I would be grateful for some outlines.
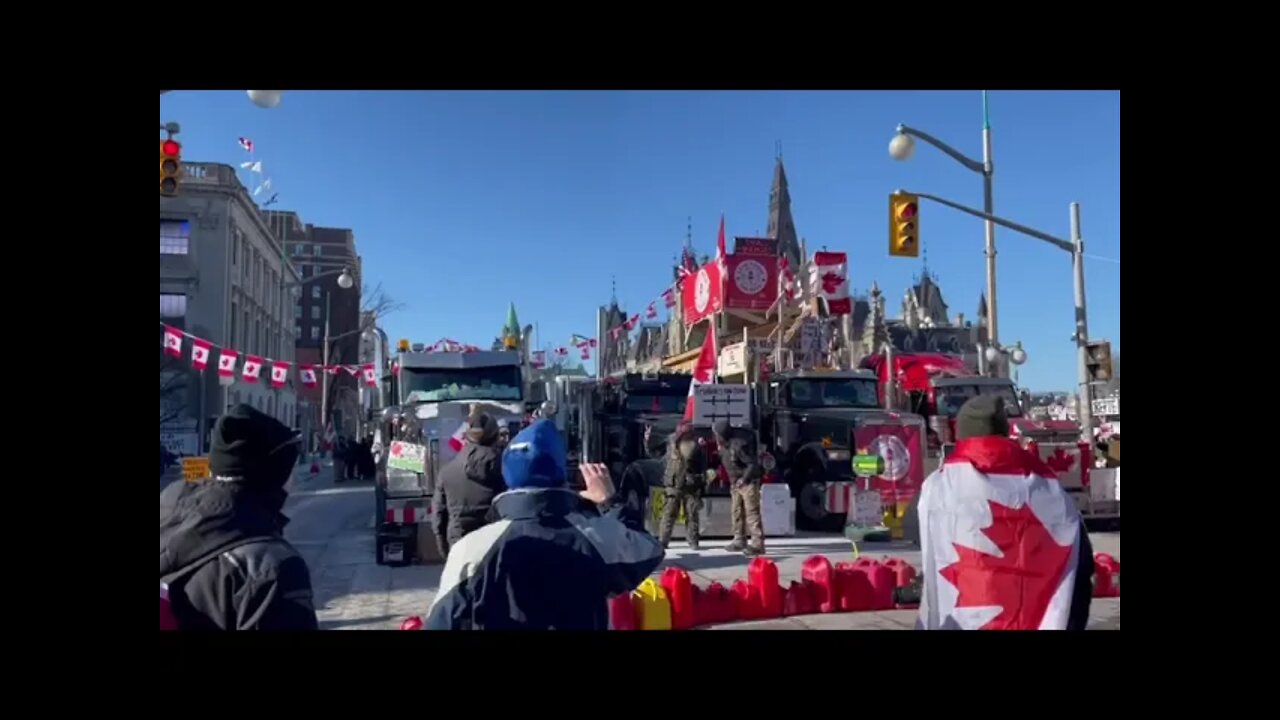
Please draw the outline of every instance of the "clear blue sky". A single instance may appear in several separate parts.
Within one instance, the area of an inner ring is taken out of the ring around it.
[[[665,288],[690,215],[698,252],[713,252],[719,213],[726,213],[728,236],[764,234],[776,141],[781,139],[797,229],[809,246],[849,252],[851,285],[859,291],[878,281],[895,316],[905,290],[922,268],[922,261],[887,257],[887,194],[897,188],[929,192],[980,208],[982,178],[922,142],[909,162],[892,161],[886,147],[899,121],[926,131],[974,157],[981,158],[981,103],[979,91],[367,92],[289,92],[273,111],[257,108],[241,92],[176,91],[160,98],[160,120],[181,122],[185,160],[239,163],[247,158],[235,139],[250,136],[280,199],[278,208],[298,211],[306,223],[354,229],[367,282],[379,282],[408,308],[385,321],[389,335],[428,343],[445,336],[485,346],[499,333],[509,301],[516,302],[521,323],[538,323],[543,343],[567,344],[570,333],[594,334],[594,309],[610,297],[610,275],[616,275],[618,297],[629,312],[639,312]],[[1120,92],[991,91],[996,209],[998,215],[1065,237],[1069,235],[1069,202],[1080,202],[1088,254],[1114,260],[1120,257]],[[1006,343],[1021,339],[1030,355],[1019,380],[1036,390],[1071,389],[1075,380],[1070,256],[1040,241],[998,230],[1000,335]],[[937,276],[951,310],[973,318],[984,282],[982,220],[926,202],[920,225],[931,271]],[[1085,264],[1091,335],[1120,344],[1120,271],[1118,263],[1091,259]]]

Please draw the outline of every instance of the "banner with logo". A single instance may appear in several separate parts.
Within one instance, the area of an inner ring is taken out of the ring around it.
[[[882,504],[890,508],[896,503],[908,503],[919,490],[924,480],[924,462],[921,438],[922,426],[913,424],[868,424],[857,427],[854,432],[855,456],[879,456],[883,464],[882,472],[869,478],[869,488],[880,492]]]
[[[721,310],[722,304],[722,292],[719,266],[714,260],[700,267],[696,273],[684,278],[681,283],[681,292],[685,325],[691,325],[704,319]]]
[[[725,306],[729,308],[754,311],[766,311],[776,302],[778,287],[778,258],[772,257],[734,254],[727,257],[728,278],[725,284],[726,292]]]

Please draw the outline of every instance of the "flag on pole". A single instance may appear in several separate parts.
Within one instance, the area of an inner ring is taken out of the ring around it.
[[[715,382],[717,355],[714,322],[708,324],[706,337],[695,365],[692,380],[690,384],[684,416],[684,420],[691,422],[694,416],[695,396],[695,388],[699,385]]]
[[[259,185],[255,188],[252,194],[256,197],[262,192],[271,188],[271,182],[270,178],[267,178]]]
[[[719,227],[717,241],[716,262],[720,270],[720,276],[722,280],[727,276],[727,257],[725,231],[725,218],[722,212]]]
[[[241,169],[245,169],[253,173],[262,173],[262,161],[258,160],[259,161],[245,161],[240,164]]]
[[[237,139],[239,144],[246,152],[252,153],[254,150],[254,144],[252,140],[246,137],[241,136]]]
[[[465,445],[465,433],[468,428],[468,424],[465,420],[452,435],[448,440],[449,447],[456,453],[461,452]]]

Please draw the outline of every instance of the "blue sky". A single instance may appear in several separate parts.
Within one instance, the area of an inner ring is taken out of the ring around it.
[[[973,157],[981,158],[981,100],[979,91],[827,91],[287,92],[281,106],[269,111],[250,104],[243,91],[175,91],[160,98],[160,120],[181,122],[185,160],[238,163],[246,159],[235,138],[250,137],[279,198],[278,208],[298,211],[306,223],[354,229],[367,282],[379,282],[408,307],[384,322],[389,335],[428,343],[445,336],[485,346],[497,335],[513,300],[523,323],[538,323],[542,343],[566,344],[571,333],[594,333],[594,308],[610,298],[610,276],[617,275],[617,297],[630,312],[639,312],[666,287],[691,215],[696,249],[712,253],[720,212],[726,213],[728,236],[764,234],[776,141],[781,140],[797,230],[810,247],[849,252],[851,285],[859,291],[878,281],[893,316],[922,261],[887,257],[886,195],[898,187],[931,193],[980,208],[982,178],[922,142],[909,162],[891,160],[886,147],[898,122],[927,131]],[[1081,202],[1086,253],[1100,258],[1085,261],[1091,335],[1120,344],[1120,92],[1050,91],[991,91],[996,214],[1066,238],[1069,233],[1069,202]],[[1019,380],[1036,390],[1069,389],[1075,382],[1071,257],[1041,241],[997,230],[1000,338],[1022,341],[1030,356]],[[927,202],[921,209],[920,235],[951,312],[973,317],[984,285],[983,221]]]

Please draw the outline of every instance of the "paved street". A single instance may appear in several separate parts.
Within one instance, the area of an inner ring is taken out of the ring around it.
[[[426,613],[437,587],[441,566],[383,567],[374,563],[374,495],[370,483],[332,483],[328,466],[318,477],[295,475],[285,513],[292,519],[285,533],[304,555],[312,572],[321,629],[395,629],[406,616]],[[915,611],[820,615],[729,625],[722,629],[910,629],[914,621]],[[700,587],[716,580],[727,586],[746,575],[746,558],[717,549],[725,541],[710,541],[697,553],[690,552],[682,543],[673,543],[665,564],[685,567]],[[841,537],[812,537],[777,538],[769,541],[769,557],[778,564],[782,584],[799,579],[802,561],[811,554],[824,554],[833,562],[853,560],[851,543]],[[1090,629],[1119,629],[1120,599],[1093,600]],[[903,543],[863,547],[863,555],[876,558],[900,557],[918,567],[919,553]],[[1109,552],[1119,558],[1119,533],[1090,533],[1096,552]]]

